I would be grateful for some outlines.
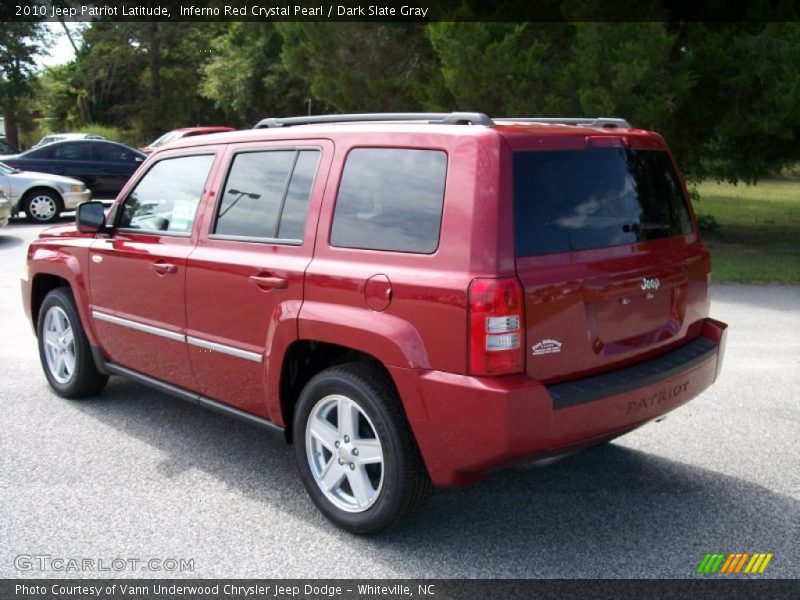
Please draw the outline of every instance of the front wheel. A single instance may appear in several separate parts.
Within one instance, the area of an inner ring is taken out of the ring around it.
[[[80,398],[96,394],[105,386],[108,377],[98,371],[92,357],[90,344],[86,336],[71,293],[67,288],[58,288],[47,294],[40,308],[37,329],[39,352],[43,370],[50,386],[58,395],[68,398]]]
[[[312,499],[325,516],[339,526],[354,533],[373,534],[406,521],[421,505],[429,487],[428,475],[407,422],[398,396],[391,382],[382,371],[368,364],[354,363],[330,368],[314,376],[303,390],[298,403],[294,421],[294,450],[303,482]]]
[[[53,192],[45,190],[34,190],[26,198],[24,204],[24,209],[29,220],[38,223],[51,223],[57,220],[61,213],[62,209],[61,199]]]

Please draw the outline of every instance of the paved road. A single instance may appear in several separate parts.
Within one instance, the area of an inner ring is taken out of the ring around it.
[[[194,572],[152,574],[219,577],[689,577],[706,551],[760,551],[776,553],[766,573],[779,578],[800,576],[800,287],[719,285],[713,289],[713,315],[731,324],[725,372],[714,388],[661,423],[649,425],[605,447],[577,454],[546,468],[515,468],[474,486],[434,493],[417,521],[403,531],[365,540],[334,529],[315,511],[296,476],[289,447],[268,434],[196,408],[136,384],[113,378],[104,395],[91,401],[65,401],[51,394],[41,373],[33,336],[23,317],[18,286],[27,244],[41,228],[16,222],[0,232],[0,412],[0,577],[78,575],[82,574],[15,570],[14,557],[21,554],[103,559],[107,568],[112,558],[194,558]]]

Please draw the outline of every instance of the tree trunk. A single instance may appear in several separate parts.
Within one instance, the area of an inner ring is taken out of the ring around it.
[[[161,87],[160,82],[160,35],[158,23],[151,23],[150,38],[149,59],[151,86],[151,100],[159,100]]]
[[[7,142],[16,148],[19,148],[19,132],[17,123],[15,118],[8,113],[5,113],[4,118],[5,135]]]
[[[77,55],[79,49],[73,38],[69,29],[67,26],[63,17],[59,17],[58,19],[61,24],[68,39],[72,47],[75,54]]]

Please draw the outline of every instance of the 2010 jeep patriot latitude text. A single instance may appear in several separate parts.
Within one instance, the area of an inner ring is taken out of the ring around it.
[[[701,242],[684,186],[662,137],[618,120],[492,120],[480,113],[340,116],[265,120],[254,130],[192,138],[156,151],[133,176],[106,217],[99,203],[81,204],[76,223],[45,230],[29,249],[23,303],[35,326],[45,375],[56,394],[73,399],[99,392],[110,375],[124,375],[228,415],[283,432],[294,445],[300,475],[313,501],[328,518],[350,531],[369,534],[404,520],[420,505],[429,485],[450,486],[476,480],[497,466],[545,457],[608,440],[658,417],[693,398],[714,381],[722,363],[726,326],[709,318],[710,255]]]

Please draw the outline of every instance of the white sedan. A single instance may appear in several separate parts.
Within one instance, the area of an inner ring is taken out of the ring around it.
[[[92,195],[84,183],[76,179],[52,174],[17,170],[0,162],[0,188],[10,202],[12,215],[24,210],[29,220],[40,223],[49,223],[55,221],[62,211],[75,209],[79,203],[90,201]]]
[[[0,228],[5,227],[8,223],[11,213],[11,202],[7,198],[4,191],[0,188]]]

